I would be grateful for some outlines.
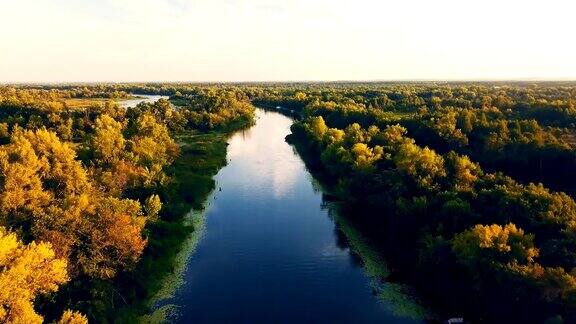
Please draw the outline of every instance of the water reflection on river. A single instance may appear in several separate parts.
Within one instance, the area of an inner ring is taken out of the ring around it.
[[[118,102],[122,107],[127,108],[132,108],[139,104],[143,102],[148,103],[153,103],[160,99],[166,99],[170,98],[168,96],[156,95],[155,95],[134,94],[135,98],[124,100],[119,100]]]
[[[171,299],[159,304],[175,304],[178,308],[177,322],[276,323],[280,322],[349,323],[373,322],[390,323],[418,322],[421,311],[402,286],[379,281],[385,274],[385,264],[377,262],[356,231],[345,223],[341,223],[342,230],[336,228],[334,219],[323,206],[322,195],[314,186],[311,177],[291,146],[284,141],[292,121],[279,113],[257,110],[257,124],[250,129],[236,133],[229,141],[229,164],[219,172],[216,179],[221,191],[216,191],[206,211],[206,223],[204,235],[189,261],[183,275],[185,282]]]

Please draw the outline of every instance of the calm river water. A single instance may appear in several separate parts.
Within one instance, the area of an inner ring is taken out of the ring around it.
[[[119,100],[118,103],[123,107],[128,108],[132,108],[139,104],[143,102],[148,103],[153,103],[158,100],[163,98],[164,99],[168,99],[169,97],[170,96],[155,95],[135,94],[133,95],[137,97],[136,98],[124,100]]]
[[[169,300],[162,302],[176,305],[178,315],[171,320],[182,323],[406,323],[419,322],[420,309],[403,286],[387,282],[368,269],[366,260],[375,261],[360,254],[367,253],[366,247],[352,248],[351,238],[343,232],[323,202],[321,193],[299,157],[284,139],[290,132],[291,119],[275,112],[268,112],[258,109],[256,126],[237,133],[229,139],[228,155],[229,163],[216,176],[217,188],[206,210],[204,235],[189,258],[183,274],[184,282]]]

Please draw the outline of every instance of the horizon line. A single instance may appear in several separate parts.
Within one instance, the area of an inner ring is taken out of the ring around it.
[[[338,80],[254,80],[232,81],[202,81],[182,80],[178,81],[174,80],[150,80],[146,81],[141,80],[127,81],[83,81],[0,81],[0,85],[64,85],[87,84],[171,84],[259,84],[274,83],[279,84],[318,83],[402,83],[435,82],[448,83],[471,82],[493,82],[497,83],[508,82],[576,82],[576,78],[519,78],[501,79],[497,78],[493,79],[488,78],[468,79],[464,78],[460,79],[433,79],[424,78],[420,79],[416,78],[412,79],[407,78],[405,79],[352,79],[348,80],[344,79]]]

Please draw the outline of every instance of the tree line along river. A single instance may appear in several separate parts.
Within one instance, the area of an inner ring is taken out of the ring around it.
[[[156,309],[169,310],[168,320],[176,322],[247,322],[316,322],[336,323],[343,322],[418,323],[429,316],[408,287],[386,281],[387,270],[386,265],[354,229],[336,215],[324,201],[322,192],[293,148],[284,139],[290,132],[291,119],[279,113],[257,109],[255,126],[233,134],[229,140],[227,165],[216,176],[216,189],[207,204],[204,212],[195,214],[195,223],[200,225],[191,247],[186,253],[180,275],[182,279],[174,293],[156,303]]]

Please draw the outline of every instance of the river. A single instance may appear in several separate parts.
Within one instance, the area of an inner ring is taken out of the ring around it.
[[[170,98],[168,96],[156,95],[135,94],[131,94],[135,97],[131,99],[119,100],[118,101],[118,102],[122,107],[127,108],[132,108],[139,104],[143,102],[148,103],[153,103],[160,99],[166,99]]]
[[[216,175],[217,186],[203,216],[205,220],[202,236],[182,271],[183,282],[172,297],[161,302],[156,306],[176,305],[177,312],[169,318],[177,323],[376,323],[413,323],[420,322],[423,311],[405,286],[386,282],[386,265],[379,260],[353,229],[338,220],[326,205],[318,186],[295,151],[284,139],[290,132],[291,119],[276,112],[267,112],[258,108],[255,127],[235,133],[229,140],[228,153],[229,164]]]

